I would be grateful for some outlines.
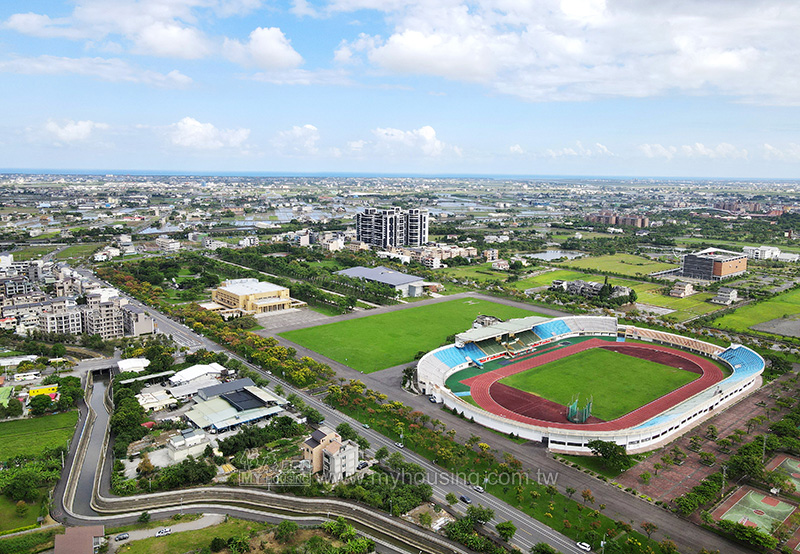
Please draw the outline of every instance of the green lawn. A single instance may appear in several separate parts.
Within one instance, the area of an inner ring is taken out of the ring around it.
[[[607,350],[599,348],[584,351],[539,367],[504,378],[500,382],[512,387],[535,394],[563,405],[568,405],[576,394],[580,394],[579,407],[584,405],[589,396],[594,396],[592,415],[607,421],[620,417],[698,378],[697,374]]]
[[[66,446],[73,434],[79,413],[76,409],[72,411],[30,419],[17,420],[0,423],[0,460],[6,460],[17,455],[29,455],[38,454],[46,448],[61,445]]]
[[[616,254],[596,257],[582,258],[565,262],[564,265],[589,271],[606,271],[631,276],[633,277],[640,274],[644,276],[654,272],[675,268],[676,265],[656,261],[649,258],[628,254]]]
[[[0,531],[7,531],[36,524],[39,513],[39,505],[35,503],[27,503],[28,507],[28,511],[23,517],[19,517],[16,512],[16,502],[5,496],[0,496]]]
[[[417,352],[431,350],[441,345],[449,335],[467,330],[477,315],[482,314],[494,315],[504,319],[540,315],[535,312],[478,299],[461,299],[421,306],[283,333],[280,336],[353,368],[368,373],[412,361]]]
[[[251,532],[265,530],[271,528],[269,524],[240,520],[231,518],[227,522],[197,530],[178,532],[162,537],[152,537],[127,543],[120,547],[116,552],[128,554],[176,554],[199,551],[209,546],[211,540],[215,537],[226,539],[236,536],[247,535]],[[171,526],[171,521],[163,521],[163,527]]]
[[[78,244],[70,246],[58,253],[55,257],[59,260],[63,260],[73,258],[85,258],[90,256],[96,252],[103,245],[100,243],[87,243],[85,244]]]
[[[750,327],[757,324],[786,316],[796,315],[800,313],[800,290],[792,290],[765,301],[740,307],[732,313],[725,315],[712,324],[717,327],[742,332],[751,332]]]
[[[571,270],[558,270],[545,272],[535,276],[522,279],[508,285],[514,288],[520,290],[545,286],[550,286],[553,280],[563,280],[567,281],[578,280],[598,280],[602,281],[601,277],[589,274]]]
[[[482,282],[490,280],[506,281],[509,272],[493,270],[490,263],[485,263],[477,266],[467,266],[441,269],[435,271],[449,277],[461,279],[470,279],[478,282]]]
[[[56,250],[56,246],[31,246],[27,247],[24,247],[18,250],[12,252],[15,261],[24,261],[38,259],[47,254]]]

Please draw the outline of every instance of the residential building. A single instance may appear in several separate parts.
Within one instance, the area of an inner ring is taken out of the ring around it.
[[[51,333],[79,335],[83,332],[83,321],[82,314],[80,310],[73,301],[73,305],[69,307],[59,309],[51,305],[42,307],[38,315],[39,320],[38,324],[39,330],[45,333]]]
[[[483,255],[485,258],[487,262],[493,262],[499,259],[499,250],[495,249],[488,249],[483,251]]]
[[[759,247],[755,247],[747,246],[743,247],[743,252],[749,259],[766,260],[777,259],[781,253],[780,249],[776,247],[764,246],[763,245]]]
[[[318,473],[322,471],[323,467],[323,451],[325,447],[332,443],[337,443],[341,444],[341,436],[329,427],[322,425],[307,438],[302,445],[303,456],[304,460],[310,460],[312,467],[312,473]]]
[[[152,334],[155,332],[157,325],[154,319],[141,307],[131,304],[127,304],[122,307],[123,324],[124,334],[128,336],[138,336],[146,334]]]
[[[420,246],[428,242],[428,209],[410,209],[405,211],[397,207],[387,209],[366,208],[364,212],[357,214],[356,221],[357,240],[378,247],[384,248],[402,246]]]
[[[84,332],[90,335],[96,334],[101,336],[104,341],[124,337],[124,325],[122,308],[128,301],[120,297],[115,289],[104,288],[93,291],[86,295],[87,303],[83,310],[83,324]]]
[[[678,298],[682,298],[687,297],[695,293],[694,287],[691,283],[679,281],[675,283],[670,291],[670,296]]]
[[[212,303],[217,304],[219,308],[204,303],[201,307],[219,312],[224,315],[233,315],[237,316],[259,314],[274,312],[291,308],[293,304],[288,288],[251,278],[233,279],[225,281],[212,293]]]
[[[735,289],[728,287],[720,287],[715,297],[709,301],[715,304],[726,305],[730,305],[738,301],[738,293]]]
[[[686,277],[710,281],[715,281],[744,274],[747,269],[747,258],[745,254],[714,248],[709,248],[698,252],[684,255],[681,261],[680,275]]]
[[[180,250],[181,246],[180,242],[178,240],[172,239],[165,235],[162,235],[157,238],[155,242],[157,247],[161,250],[167,252],[176,252]]]
[[[27,277],[17,276],[13,277],[8,277],[0,280],[0,295],[7,297],[13,297],[21,295],[27,295],[32,293],[34,289],[32,284]]]
[[[509,262],[506,260],[497,260],[493,262],[492,261],[491,268],[497,270],[507,270],[511,267],[510,266]]]
[[[206,433],[199,429],[185,429],[180,431],[180,434],[170,438],[167,443],[167,448],[170,458],[174,463],[178,463],[184,460],[189,456],[199,458],[210,443],[210,440]]]
[[[336,483],[356,473],[359,455],[359,448],[357,443],[351,440],[342,442],[334,441],[328,443],[322,450],[322,476],[324,480],[330,483]]]
[[[599,296],[604,286],[603,283],[579,280],[571,281],[553,280],[550,287],[550,290],[567,292],[568,294],[584,296],[584,297],[591,298]],[[611,291],[610,298],[614,298],[629,295],[632,290],[628,287],[616,285],[612,287]]]

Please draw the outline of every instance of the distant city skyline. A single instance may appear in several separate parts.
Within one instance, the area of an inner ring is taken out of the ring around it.
[[[632,2],[613,0],[556,0],[529,2],[509,0],[285,0],[34,0],[0,4],[0,72],[4,81],[0,149],[0,170],[159,172],[176,173],[536,176],[598,176],[792,179],[800,173],[800,89],[794,69],[800,45],[800,5],[787,0]]]

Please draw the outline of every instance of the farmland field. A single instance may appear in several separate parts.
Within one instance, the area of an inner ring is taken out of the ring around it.
[[[775,319],[797,315],[800,311],[800,290],[791,290],[768,300],[743,306],[713,322],[714,327],[742,332],[750,332],[752,326]]]
[[[4,438],[0,443],[0,460],[6,460],[17,455],[35,455],[46,449],[61,445],[66,446],[73,434],[79,413],[76,409],[72,411],[30,419],[17,420],[0,423],[0,436]]]
[[[657,271],[661,271],[678,267],[675,265],[661,262],[644,257],[628,254],[617,254],[596,257],[582,258],[565,262],[564,265],[573,268],[589,271],[603,271],[616,273],[631,276],[635,276],[640,275],[644,276]]]

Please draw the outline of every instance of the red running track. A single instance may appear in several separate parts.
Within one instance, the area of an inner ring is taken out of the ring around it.
[[[578,430],[613,431],[633,427],[646,421],[721,381],[724,377],[720,368],[709,360],[695,355],[654,344],[611,343],[598,339],[592,339],[584,342],[503,367],[493,371],[461,381],[470,387],[473,400],[482,408],[494,414],[519,422],[537,426]],[[701,377],[615,420],[580,424],[567,423],[530,417],[502,405],[493,398],[490,389],[500,379],[558,360],[585,350],[599,347],[604,347],[614,350],[626,350],[629,355],[633,349],[640,351],[635,356],[663,363],[670,357],[673,361],[667,365],[675,366],[677,362],[688,371],[699,367],[702,372]]]

